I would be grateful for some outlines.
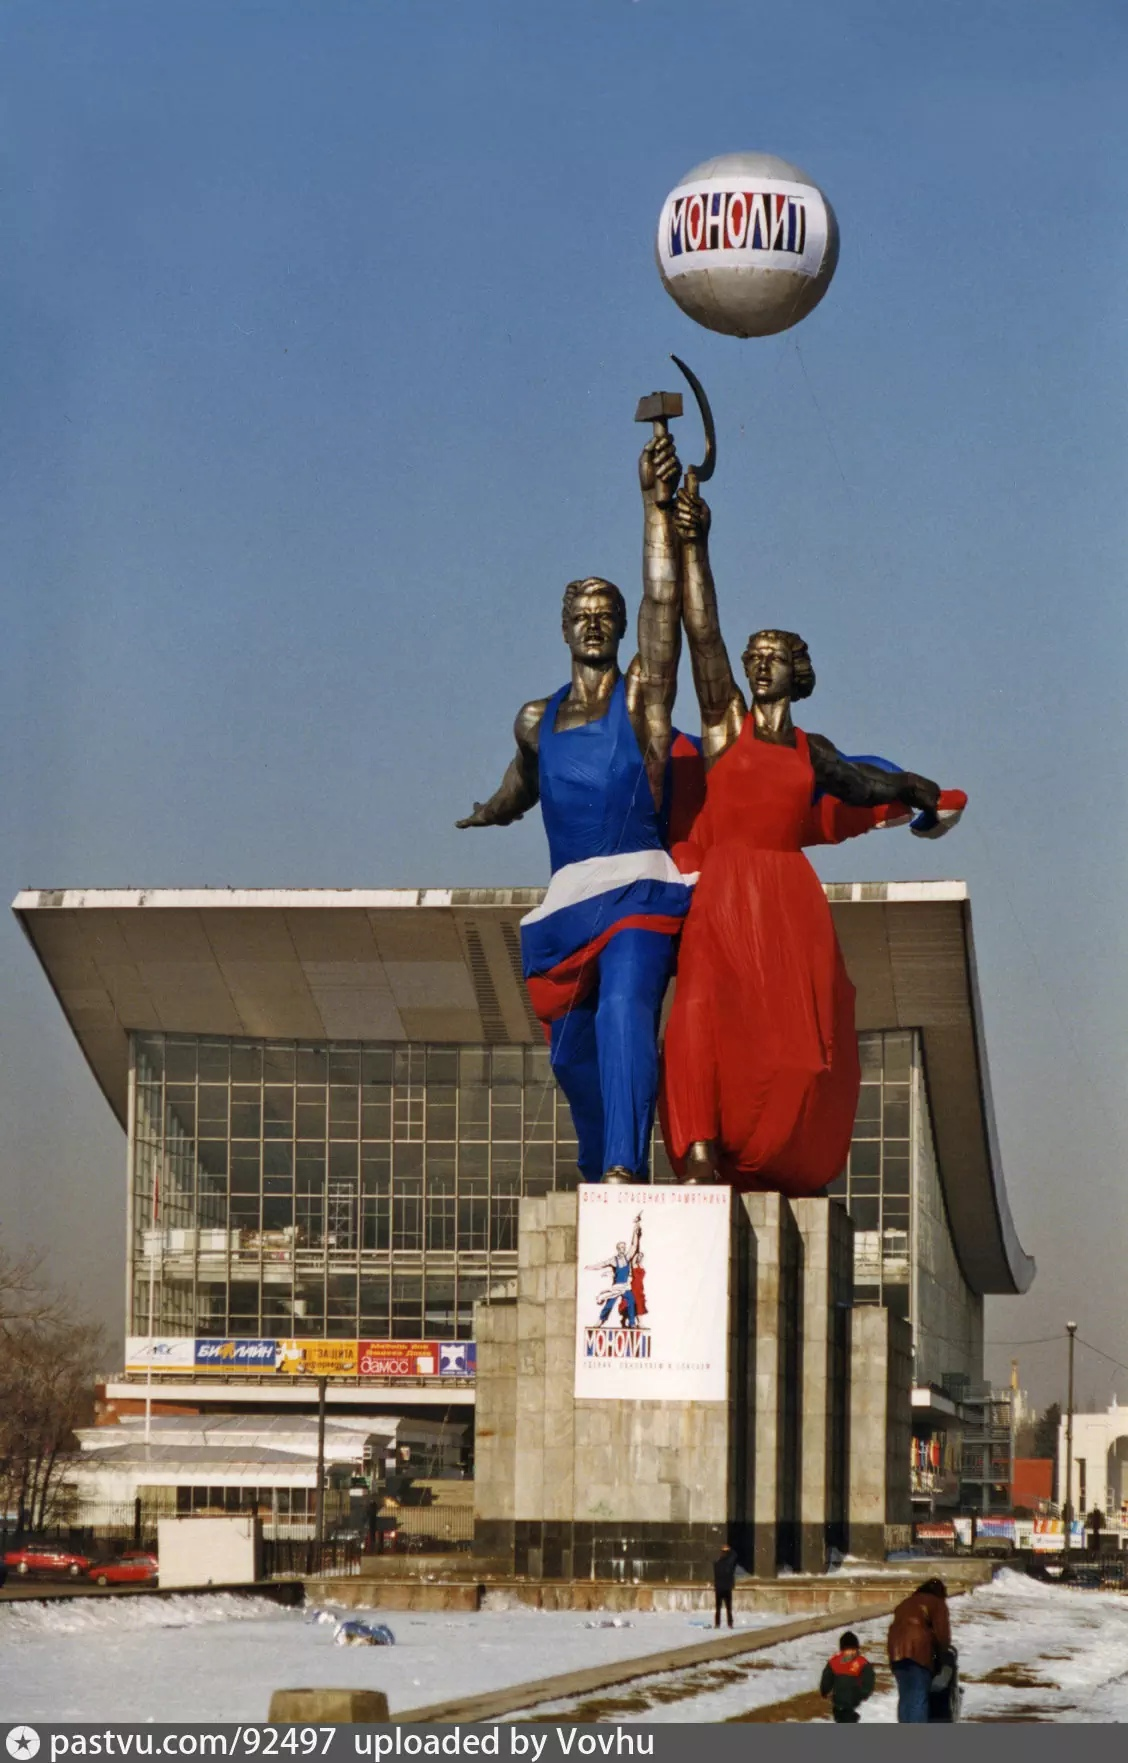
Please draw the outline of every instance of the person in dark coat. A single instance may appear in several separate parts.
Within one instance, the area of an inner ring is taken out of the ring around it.
[[[1088,1516],[1086,1523],[1089,1533],[1089,1547],[1094,1556],[1100,1556],[1101,1536],[1104,1524],[1104,1518],[1099,1508],[1094,1506]]]
[[[951,1651],[951,1636],[945,1585],[938,1579],[929,1579],[897,1605],[888,1634],[888,1657],[898,1688],[898,1723],[929,1723],[929,1699],[934,1672]]]
[[[719,1628],[721,1624],[722,1605],[727,1615],[727,1625],[731,1629],[733,1625],[732,1596],[738,1562],[735,1552],[730,1544],[725,1544],[713,1567],[715,1594],[715,1616],[714,1627]]]
[[[874,1693],[876,1679],[874,1667],[862,1654],[858,1637],[850,1630],[840,1635],[839,1650],[824,1667],[820,1683],[820,1695],[831,1700],[832,1716],[835,1723],[859,1723],[859,1706]]]

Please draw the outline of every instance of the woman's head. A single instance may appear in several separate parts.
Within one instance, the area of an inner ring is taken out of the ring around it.
[[[814,690],[815,676],[807,645],[797,633],[781,630],[767,629],[756,632],[750,637],[742,659],[754,701],[768,702],[784,697],[794,701],[809,697]]]

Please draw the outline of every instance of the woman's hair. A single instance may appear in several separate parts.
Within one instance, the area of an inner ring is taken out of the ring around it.
[[[616,585],[603,578],[592,577],[570,581],[564,590],[562,610],[562,618],[566,621],[576,599],[582,595],[591,592],[598,592],[609,598],[614,606],[620,635],[625,634],[627,626],[627,609],[625,599]]]
[[[939,1578],[932,1578],[922,1583],[917,1589],[919,1594],[927,1594],[943,1598],[947,1596],[945,1585]]]
[[[752,633],[742,657],[745,664],[757,639],[763,637],[770,638],[787,646],[791,655],[793,682],[791,696],[794,701],[808,698],[815,688],[816,678],[806,642],[797,633],[775,629],[766,629]]]

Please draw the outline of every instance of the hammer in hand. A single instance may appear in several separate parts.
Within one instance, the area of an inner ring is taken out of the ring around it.
[[[654,392],[641,398],[637,406],[635,418],[636,422],[651,421],[655,439],[668,434],[668,420],[683,415],[683,402],[681,393]],[[656,486],[656,506],[669,506],[673,499],[673,488],[667,493],[660,482]]]

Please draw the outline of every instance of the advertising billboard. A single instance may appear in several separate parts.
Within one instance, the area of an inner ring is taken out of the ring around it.
[[[195,1340],[190,1337],[166,1337],[135,1336],[126,1338],[125,1369],[130,1372],[151,1370],[164,1372],[191,1371],[195,1363]]]
[[[394,1377],[418,1377],[439,1375],[439,1347],[437,1342],[403,1341],[378,1341],[366,1340],[358,1343],[359,1353],[359,1372],[361,1376]]]
[[[1008,1541],[1013,1542],[1015,1538],[1015,1520],[1011,1517],[995,1516],[977,1517],[975,1526],[977,1537],[987,1540]]]
[[[281,1341],[278,1368],[283,1373],[319,1376],[356,1376],[358,1363],[358,1342],[354,1340],[308,1340]]]
[[[947,1520],[916,1523],[913,1527],[914,1539],[918,1542],[941,1543],[951,1543],[955,1540],[956,1534],[952,1521]],[[966,1541],[971,1542],[971,1525],[968,1521]]]
[[[458,1342],[226,1337],[133,1337],[127,1338],[125,1369],[131,1373],[153,1370],[162,1372],[268,1374],[315,1377],[440,1378],[474,1379],[476,1371],[476,1343],[467,1340]]]
[[[1064,1523],[1063,1519],[1035,1518],[1032,1522],[1031,1544],[1034,1550],[1041,1553],[1063,1552],[1065,1546]],[[1085,1545],[1083,1522],[1074,1520],[1070,1527],[1070,1549],[1083,1549]]]
[[[278,1367],[281,1343],[275,1339],[251,1338],[220,1338],[196,1339],[195,1363],[197,1368],[209,1368],[223,1371],[252,1372],[273,1371]]]
[[[731,1192],[728,1187],[650,1187],[586,1184],[579,1187],[575,1392],[577,1399],[726,1401]]]
[[[476,1373],[476,1344],[470,1340],[450,1343],[440,1343],[438,1371],[440,1376],[474,1377]]]

